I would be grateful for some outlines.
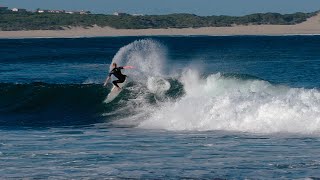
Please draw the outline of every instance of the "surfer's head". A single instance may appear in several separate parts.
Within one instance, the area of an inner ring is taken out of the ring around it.
[[[112,63],[112,67],[115,68],[117,68],[117,63]]]

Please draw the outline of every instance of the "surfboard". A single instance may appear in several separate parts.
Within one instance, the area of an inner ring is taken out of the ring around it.
[[[114,85],[107,97],[105,101],[105,103],[109,103],[115,99],[120,93],[123,89],[123,88],[127,83],[127,79],[122,83],[118,83],[118,85],[121,89],[122,90],[117,90],[119,89],[115,86]]]

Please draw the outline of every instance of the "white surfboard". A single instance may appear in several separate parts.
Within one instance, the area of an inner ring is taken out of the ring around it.
[[[117,86],[116,88],[114,85],[107,97],[105,101],[105,103],[109,103],[115,99],[120,93],[123,89],[123,88],[127,83],[127,79],[122,83],[118,83],[118,86],[122,89],[118,90]]]

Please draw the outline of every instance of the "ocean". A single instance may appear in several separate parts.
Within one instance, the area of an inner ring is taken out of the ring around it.
[[[320,179],[320,35],[301,36],[163,36],[141,37],[53,38],[23,39],[0,39],[0,179],[7,179]],[[124,74],[128,75],[128,84],[114,101],[106,104],[106,98],[113,85],[102,86],[108,74],[112,61],[121,66],[131,65],[136,68],[123,70]]]

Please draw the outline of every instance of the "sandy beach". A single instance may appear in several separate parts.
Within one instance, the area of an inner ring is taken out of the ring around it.
[[[96,26],[88,29],[77,27],[71,29],[61,30],[43,30],[21,31],[0,31],[0,38],[29,38],[52,37],[62,38],[65,37],[88,37],[111,36],[142,36],[165,35],[210,35],[214,36],[225,35],[292,35],[315,34],[320,34],[320,13],[304,22],[296,25],[253,25],[245,26],[223,27],[214,27],[192,28],[174,29],[176,28],[164,29],[116,29],[108,27],[103,28]]]

